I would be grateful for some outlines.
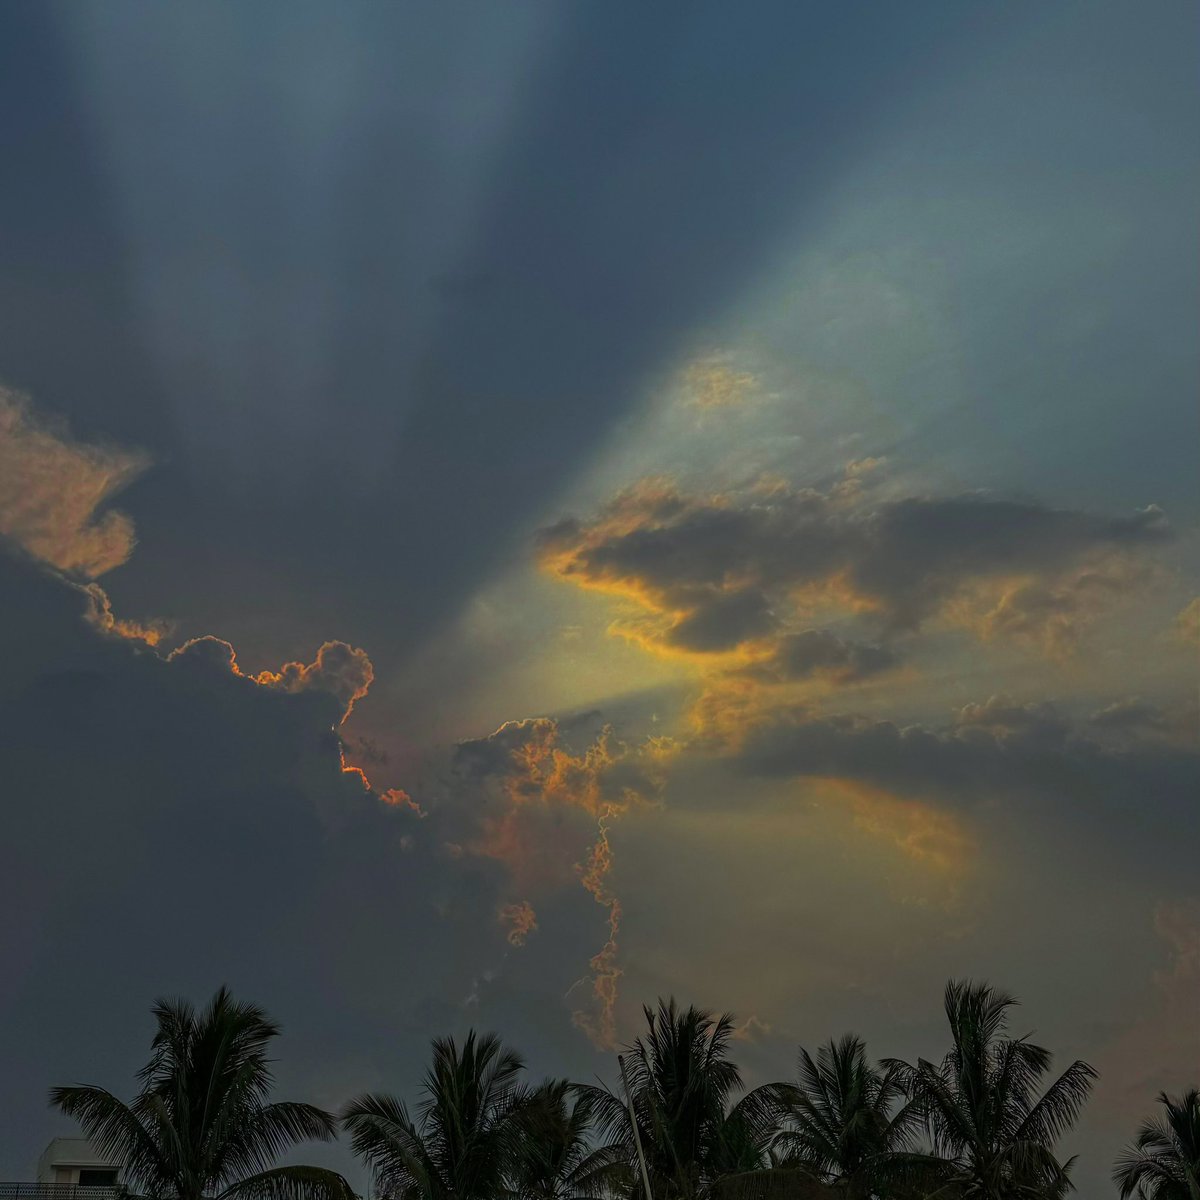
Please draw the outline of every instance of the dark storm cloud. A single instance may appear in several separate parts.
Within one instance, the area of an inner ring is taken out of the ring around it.
[[[121,588],[148,610],[192,613],[235,636],[244,623],[285,646],[337,599],[348,634],[390,657],[451,611],[635,398],[639,385],[727,303],[767,260],[776,238],[820,214],[828,175],[893,103],[895,87],[921,74],[956,41],[984,39],[992,22],[949,2],[904,11],[861,2],[834,6],[624,5],[534,6],[520,18],[490,6],[331,10],[302,4],[184,11],[134,4],[11,9],[1,39],[11,186],[0,200],[7,231],[0,374],[92,430],[147,446],[174,469],[143,481],[129,500],[151,554],[129,566]],[[179,593],[187,554],[222,564]],[[256,578],[256,564],[269,546],[273,578]]]
[[[288,1079],[309,1098],[335,1106],[371,1079],[393,1087],[416,1075],[430,1037],[481,1020],[527,1031],[531,1008],[569,1029],[560,996],[582,963],[570,953],[570,920],[543,927],[539,983],[527,994],[498,1001],[518,1009],[499,1016],[480,973],[495,973],[509,944],[498,919],[505,871],[488,858],[452,859],[438,849],[448,824],[376,798],[356,772],[343,770],[337,724],[363,675],[363,662],[350,649],[328,644],[301,686],[287,670],[260,682],[239,673],[233,647],[217,637],[196,639],[169,657],[99,618],[111,612],[98,588],[75,584],[14,548],[0,549],[0,768],[5,810],[0,865],[10,897],[0,917],[0,1052],[8,1084],[0,1118],[0,1161],[10,1178],[21,1178],[50,1134],[63,1128],[43,1107],[48,1086],[83,1077],[126,1089],[144,1048],[148,1004],[164,991],[202,998],[223,981],[277,1013],[294,1035],[285,1050]],[[586,894],[564,909],[599,924]]]

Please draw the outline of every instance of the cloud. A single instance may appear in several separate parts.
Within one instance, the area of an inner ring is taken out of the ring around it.
[[[1196,646],[1200,646],[1200,596],[1196,596],[1178,613],[1174,624],[1176,636],[1187,644]]]
[[[146,456],[136,451],[74,442],[64,427],[57,427],[33,415],[25,398],[0,387],[0,532],[31,555],[64,571],[94,578],[126,562],[135,543],[133,522],[126,514],[112,510],[99,512],[109,499],[135,479],[149,464]]]
[[[786,670],[786,664],[834,667],[838,643],[804,627],[818,617],[853,618],[873,626],[878,637],[891,638],[918,630],[933,619],[965,628],[981,638],[1007,636],[1037,641],[1058,653],[1070,648],[1083,625],[1145,580],[1147,552],[1169,536],[1165,516],[1154,505],[1125,517],[1111,517],[976,494],[947,497],[910,497],[865,505],[852,502],[858,492],[823,492],[780,485],[767,490],[701,495],[685,494],[668,481],[650,479],[620,494],[588,522],[569,518],[541,531],[538,551],[544,567],[563,581],[613,596],[626,606],[613,629],[660,653],[710,659],[722,655]],[[887,650],[874,655],[865,650],[856,653],[859,667],[884,668]],[[859,676],[845,651],[845,678]],[[846,476],[856,483],[862,470]]]
[[[616,606],[610,631],[659,656],[678,660],[700,673],[701,686],[689,713],[691,727],[709,746],[736,745],[752,727],[832,690],[863,687],[889,675],[900,677],[922,632],[960,631],[985,641],[1000,637],[1025,644],[1056,660],[1073,653],[1090,624],[1143,588],[1156,569],[1152,552],[1171,535],[1165,517],[1156,506],[1114,517],[973,493],[947,497],[883,498],[861,486],[881,461],[870,459],[849,463],[842,478],[824,492],[775,480],[745,490],[701,495],[687,492],[668,479],[649,478],[619,493],[588,521],[570,516],[540,531],[536,548],[542,566],[561,581],[609,596]]]
[[[823,676],[839,683],[856,682],[894,669],[900,664],[897,654],[888,647],[846,640],[825,629],[809,629],[796,633],[788,634],[778,639],[773,656],[746,669],[747,674],[776,681],[789,681]]]
[[[758,382],[753,374],[735,371],[718,355],[709,355],[694,362],[683,372],[683,381],[687,390],[688,402],[701,409],[717,409],[741,406],[749,400]]]
[[[133,640],[142,641],[152,646],[157,646],[170,631],[170,623],[160,619],[144,622],[117,617],[113,611],[109,597],[99,585],[93,582],[84,585],[84,589],[91,598],[91,606],[85,613],[85,619],[102,633]]]
[[[1115,701],[1092,713],[1088,719],[1092,728],[1105,736],[1111,743],[1131,745],[1159,740],[1180,745],[1195,741],[1200,731],[1200,718],[1195,700],[1191,699],[1169,707],[1164,707],[1135,696]]]
[[[772,634],[777,624],[767,597],[753,587],[741,590],[724,592],[713,597],[704,604],[681,616],[670,626],[665,635],[666,645],[689,651],[703,653],[721,652],[747,643],[760,641]]]
[[[761,1020],[756,1014],[751,1014],[735,1025],[731,1034],[732,1040],[746,1042],[755,1042],[771,1035],[773,1026],[768,1022]]]
[[[339,723],[343,723],[350,714],[356,701],[366,695],[374,677],[373,667],[366,652],[339,641],[326,642],[319,648],[315,661],[309,664],[297,662],[286,663],[276,672],[267,670],[255,675],[246,675],[239,666],[233,646],[229,642],[211,635],[204,635],[188,641],[167,655],[168,661],[203,664],[248,680],[262,687],[291,693],[318,692],[334,698],[340,707]]]
[[[870,456],[865,458],[848,462],[843,469],[843,478],[834,485],[831,492],[832,497],[843,503],[855,503],[861,501],[871,476],[882,469],[889,462],[885,456]]]
[[[593,1010],[576,1009],[573,1018],[599,1048],[610,1048],[616,1044],[615,1009],[622,970],[617,960],[623,905],[610,884],[614,858],[609,835],[612,823],[635,806],[655,802],[662,787],[663,744],[651,742],[636,748],[617,739],[610,727],[602,727],[581,753],[572,751],[558,721],[545,717],[509,722],[487,737],[461,742],[456,749],[454,763],[457,775],[477,787],[475,805],[483,807],[478,835],[470,846],[471,852],[502,860],[512,873],[515,888],[523,890],[561,886],[567,866],[606,914],[607,934],[604,944],[590,960]]]
[[[255,677],[258,683],[290,692],[302,692],[308,690],[319,690],[335,696],[343,706],[342,722],[352,713],[355,702],[366,695],[374,678],[374,672],[370,659],[364,651],[340,641],[327,641],[319,648],[314,662],[310,664],[291,662],[282,666],[278,672],[264,672]]]
[[[946,726],[900,725],[847,713],[827,715],[796,708],[756,727],[726,756],[739,770],[756,777],[839,781],[979,821],[1001,803],[1010,821],[1031,818],[1064,825],[1073,839],[1084,822],[1096,854],[1132,864],[1156,863],[1161,874],[1191,870],[1182,847],[1200,837],[1192,798],[1200,792],[1200,747],[1193,713],[1145,706],[1111,705],[1089,720],[1074,720],[1051,702],[1021,703],[996,695],[985,702],[963,706]]]
[[[535,911],[528,901],[506,904],[499,910],[498,917],[501,924],[507,928],[506,938],[511,945],[519,947],[524,945],[529,935],[537,930],[538,926]]]
[[[334,1108],[361,1082],[374,1046],[398,1040],[415,1062],[435,1034],[460,1030],[469,1018],[447,996],[466,995],[472,978],[501,961],[503,938],[495,923],[504,878],[481,859],[455,861],[435,850],[442,831],[394,794],[377,795],[344,762],[336,725],[348,695],[340,669],[354,655],[319,655],[298,691],[242,675],[233,645],[216,637],[194,639],[169,656],[142,640],[100,628],[93,614],[107,611],[98,592],[17,554],[0,553],[0,777],[5,780],[5,837],[0,840],[0,869],[22,900],[0,913],[0,956],[7,980],[0,988],[0,1051],[14,1096],[43,1095],[50,1085],[88,1073],[119,1085],[144,1044],[146,1006],[160,993],[203,997],[223,980],[281,1017],[289,1027],[288,1064],[301,1092]],[[571,982],[562,937],[542,936],[553,959],[523,998],[544,1020],[562,1012],[561,994]],[[37,1145],[53,1132],[51,1117],[16,1100],[2,1111],[13,1145]],[[508,1001],[483,995],[488,1019],[519,1030],[525,1020]],[[50,1045],[43,1036],[48,1020],[60,1031]]]
[[[855,825],[863,831],[886,840],[911,860],[953,881],[964,874],[977,853],[976,839],[967,825],[958,815],[934,804],[894,794],[889,789],[846,778],[824,779],[824,791],[853,814]]]
[[[408,809],[420,817],[426,817],[426,813],[418,802],[403,788],[392,787],[379,792],[379,798],[386,804],[396,807]]]

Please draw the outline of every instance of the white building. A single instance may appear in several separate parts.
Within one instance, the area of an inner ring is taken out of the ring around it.
[[[86,1188],[113,1188],[119,1183],[120,1168],[97,1151],[89,1140],[81,1137],[59,1137],[51,1141],[37,1163],[37,1183]]]

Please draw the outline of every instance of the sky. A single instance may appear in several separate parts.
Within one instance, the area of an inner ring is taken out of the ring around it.
[[[1200,740],[1197,716],[1200,568],[1196,11],[1180,2],[637,3],[177,4],[17,0],[0,8],[0,793],[7,902],[0,920],[0,1178],[27,1179],[47,1138],[66,1131],[42,1099],[50,1085],[81,1080],[131,1092],[158,994],[204,999],[223,982],[280,1018],[280,1090],[334,1108],[366,1089],[412,1094],[434,1035],[495,1028],[542,1074],[605,1078],[658,995],[737,1014],[739,1058],[751,1083],[792,1075],[797,1050],[853,1029],[877,1057],[941,1054],[945,980],[983,977],[1019,996],[1018,1029],[1102,1072],[1071,1149],[1082,1197],[1108,1196],[1110,1161],[1160,1092],[1200,1081]],[[316,1152],[363,1181],[342,1147]]]

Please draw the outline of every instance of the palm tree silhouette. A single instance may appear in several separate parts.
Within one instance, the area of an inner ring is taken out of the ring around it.
[[[983,983],[950,981],[944,1002],[954,1044],[939,1065],[921,1059],[915,1066],[889,1059],[882,1066],[894,1070],[920,1115],[933,1148],[930,1153],[890,1153],[880,1163],[893,1186],[919,1188],[921,1195],[953,1197],[957,1200],[1017,1200],[1024,1197],[1059,1197],[1071,1190],[1069,1171],[1073,1161],[1061,1164],[1052,1151],[1057,1140],[1077,1119],[1097,1073],[1087,1064],[1077,1060],[1038,1096],[1039,1085],[1051,1064],[1051,1053],[1023,1038],[1006,1037],[1008,1010],[1017,1003],[1014,998]]]
[[[157,1022],[150,1061],[137,1075],[142,1089],[129,1106],[103,1088],[88,1085],[55,1087],[50,1094],[51,1103],[76,1121],[100,1151],[121,1165],[127,1185],[148,1197],[184,1200],[353,1200],[353,1193],[342,1175],[322,1168],[273,1164],[289,1147],[307,1140],[331,1140],[336,1133],[335,1117],[311,1105],[292,1102],[268,1102],[272,1081],[266,1050],[280,1028],[257,1006],[235,1002],[223,986],[200,1015],[186,1001],[159,999],[152,1009]]]
[[[770,1165],[769,1152],[785,1102],[779,1085],[765,1085],[732,1102],[744,1086],[737,1066],[727,1056],[734,1025],[729,1013],[718,1017],[692,1006],[681,1012],[673,998],[645,1011],[647,1033],[635,1041],[627,1056],[629,1087],[654,1200],[704,1200],[717,1181],[732,1174],[758,1171]],[[626,1162],[631,1180],[637,1171],[635,1138],[627,1099],[596,1085],[577,1085],[577,1094],[591,1105],[599,1132]]]
[[[877,1069],[868,1062],[863,1041],[849,1034],[820,1048],[815,1059],[801,1047],[797,1083],[790,1091],[788,1126],[776,1141],[776,1155],[781,1165],[805,1168],[850,1198],[866,1197],[872,1194],[872,1178],[882,1157],[908,1149],[919,1115],[916,1103],[907,1102],[901,1083],[901,1071],[894,1065]]]
[[[451,1037],[433,1041],[433,1062],[422,1084],[423,1097],[414,1120],[401,1100],[389,1094],[368,1094],[351,1101],[344,1111],[343,1122],[352,1137],[352,1150],[370,1166],[379,1194],[391,1200],[493,1200],[505,1194],[526,1133],[533,1092],[519,1081],[525,1063],[493,1034],[478,1035],[471,1030],[460,1048]]]
[[[578,1096],[571,1102],[573,1086],[568,1080],[550,1080],[535,1091],[519,1117],[520,1135],[510,1175],[510,1192],[514,1200],[592,1200],[596,1197],[628,1189],[630,1178],[624,1156],[616,1146],[594,1148],[590,1137],[591,1105],[586,1097]]]
[[[1123,1200],[1135,1194],[1139,1200],[1200,1200],[1200,1091],[1192,1087],[1176,1100],[1161,1092],[1157,1100],[1164,1110],[1161,1116],[1149,1119],[1142,1124],[1134,1141],[1117,1161],[1112,1175]]]

